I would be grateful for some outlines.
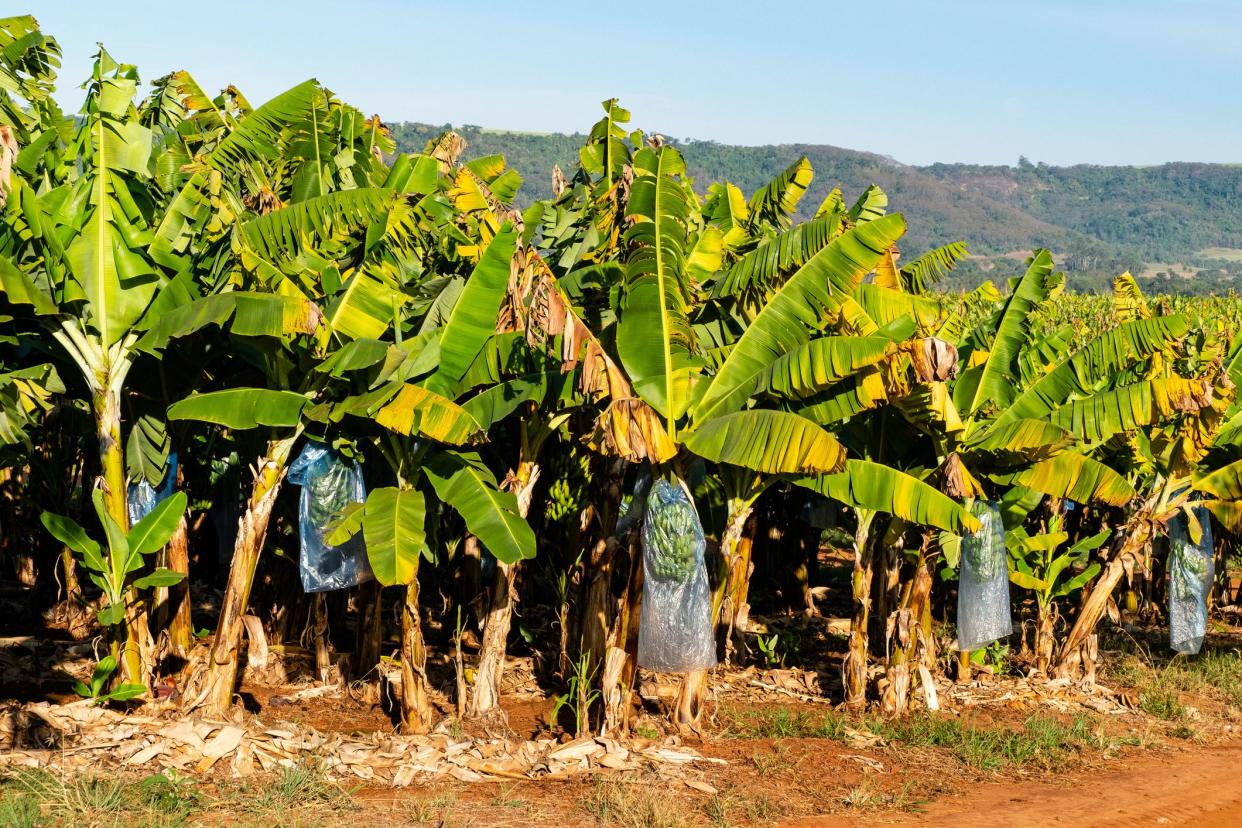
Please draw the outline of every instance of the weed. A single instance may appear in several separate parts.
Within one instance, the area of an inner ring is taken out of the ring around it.
[[[641,723],[635,730],[636,735],[642,738],[652,740],[658,739],[660,735],[660,731],[655,727],[648,723]]]
[[[842,800],[843,804],[852,810],[866,810],[878,808],[892,808],[905,811],[919,810],[924,801],[916,798],[913,794],[915,783],[911,782],[905,783],[899,792],[886,792],[878,788],[874,777],[866,776],[861,784],[849,790]]]
[[[735,711],[729,717],[727,735],[736,738],[769,738],[773,739],[801,737],[839,739],[843,737],[847,719],[843,716],[834,712],[828,712],[816,718],[804,711],[792,711],[784,706],[747,711]]]
[[[420,797],[406,800],[404,804],[408,815],[414,825],[447,825],[456,799],[452,795],[442,794],[435,797],[425,798]]]
[[[729,794],[716,794],[701,808],[711,824],[720,828],[728,828],[734,824],[731,814],[734,809],[733,796]]]
[[[1193,740],[1197,739],[1198,735],[1197,731],[1192,727],[1186,724],[1181,724],[1171,730],[1169,734],[1175,738],[1186,740]]]
[[[147,808],[161,815],[172,818],[187,819],[193,810],[200,805],[202,798],[196,789],[192,779],[179,775],[174,769],[151,775],[139,781],[133,788],[135,794]]]
[[[784,814],[766,795],[748,796],[736,791],[727,791],[715,795],[703,805],[702,810],[711,825],[720,828],[732,828],[743,821],[759,824],[769,824]]]
[[[492,803],[494,807],[517,808],[528,804],[525,800],[510,796],[514,785],[501,784],[500,789],[493,798]]]
[[[758,773],[763,776],[789,769],[795,765],[796,761],[788,755],[787,748],[779,743],[773,743],[772,753],[756,753],[751,756],[751,761]]]
[[[868,729],[888,740],[918,747],[934,747],[946,749],[965,765],[982,770],[996,770],[1006,767],[1053,767],[1068,754],[1089,740],[1089,721],[1081,718],[1068,725],[1051,718],[1036,715],[1026,719],[1021,730],[986,730],[964,725],[957,720],[939,716],[926,715],[891,721],[874,721]]]
[[[21,771],[14,776],[12,782],[14,788],[38,802],[42,809],[52,814],[80,821],[88,821],[101,814],[119,811],[124,805],[124,795],[125,783],[121,781],[88,777],[64,778],[45,771]]]
[[[1180,701],[1176,692],[1169,689],[1153,688],[1140,693],[1139,707],[1146,713],[1166,721],[1177,721],[1185,718],[1186,710]]]
[[[255,802],[259,807],[278,812],[311,805],[325,805],[340,808],[347,806],[351,801],[349,793],[328,779],[322,765],[316,762],[299,762],[282,769],[281,774],[257,795]]]
[[[1108,668],[1111,678],[1119,684],[1137,689],[1141,693],[1160,693],[1179,692],[1200,694],[1216,698],[1232,706],[1242,708],[1242,652],[1235,649],[1208,648],[1196,657],[1177,656],[1169,657],[1152,653],[1138,641],[1127,641],[1122,644],[1131,651]]]
[[[591,664],[591,656],[589,652],[584,652],[578,661],[573,662],[573,672],[568,681],[568,693],[555,697],[555,702],[549,717],[551,726],[556,727],[561,708],[568,708],[573,715],[575,726],[574,734],[580,738],[585,733],[589,723],[590,709],[593,703],[600,698],[600,691],[591,689],[594,675],[597,671]]]
[[[689,824],[685,815],[674,799],[647,788],[611,781],[599,780],[592,791],[581,800],[582,807],[599,825],[623,828],[681,828]]]
[[[766,667],[773,667],[784,666],[784,655],[779,652],[778,648],[779,638],[779,634],[773,634],[770,636],[756,635],[756,641]]]

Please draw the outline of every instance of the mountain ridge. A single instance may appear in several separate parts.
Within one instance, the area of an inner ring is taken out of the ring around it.
[[[905,213],[910,226],[901,246],[910,256],[949,241],[964,240],[974,255],[957,272],[952,286],[966,286],[998,275],[994,270],[1002,264],[1011,270],[1015,252],[1046,246],[1059,254],[1058,262],[1079,289],[1103,289],[1114,274],[1129,270],[1161,290],[1204,292],[1242,286],[1242,164],[1176,162],[1144,167],[1085,164],[1058,166],[1031,163],[1023,157],[1016,166],[945,163],[911,165],[874,152],[804,142],[750,146],[723,144],[714,141],[669,139],[685,156],[689,173],[698,181],[729,180],[749,194],[803,155],[809,159],[816,174],[801,209],[812,211],[831,187],[840,185],[848,200],[871,184],[878,184],[889,196],[890,208]],[[390,125],[402,151],[416,151],[446,128],[454,128],[468,141],[467,157],[500,153],[523,177],[522,201],[549,197],[552,165],[572,170],[584,133],[535,133],[407,122]],[[1213,248],[1230,252],[1227,258],[1205,257],[1201,252]]]

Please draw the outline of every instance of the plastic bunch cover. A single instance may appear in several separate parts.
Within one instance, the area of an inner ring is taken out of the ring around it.
[[[1208,509],[1200,505],[1191,507],[1201,527],[1201,536],[1198,544],[1191,539],[1186,515],[1180,511],[1168,524],[1169,555],[1169,573],[1168,606],[1171,648],[1178,653],[1197,654],[1202,646],[1207,626],[1207,600],[1214,578],[1213,543]]]
[[[704,559],[706,543],[701,523],[691,498],[682,486],[660,479],[653,484],[647,497],[641,533],[643,550],[644,582],[638,645],[638,665],[659,672],[684,672],[710,668],[716,664],[716,651],[711,614],[711,593]]]
[[[328,447],[309,442],[289,468],[288,481],[302,488],[299,502],[300,570],[304,590],[309,593],[336,590],[357,585],[373,578],[366,556],[362,533],[357,534],[341,546],[328,546],[324,539],[329,524],[349,503],[366,501],[366,490],[360,466],[355,462],[346,462]]]
[[[136,483],[130,483],[127,488],[127,511],[130,525],[133,526],[145,517],[161,502],[171,496],[174,492],[178,466],[178,457],[176,451],[169,452],[165,475],[158,488],[154,487],[144,478]]]
[[[982,523],[980,531],[962,537],[959,576],[957,629],[959,650],[966,651],[979,649],[996,640],[1010,635],[1013,630],[1010,602],[1008,562],[999,504],[974,500],[969,509]]]

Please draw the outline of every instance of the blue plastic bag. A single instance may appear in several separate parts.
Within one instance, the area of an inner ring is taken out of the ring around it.
[[[178,467],[178,456],[176,451],[171,451],[168,456],[165,475],[158,488],[154,487],[144,478],[136,483],[130,483],[127,488],[127,511],[130,525],[133,526],[145,517],[161,502],[169,497],[174,493]]]
[[[1003,524],[998,504],[976,500],[970,504],[970,512],[981,521],[980,531],[962,536],[958,598],[958,649],[972,652],[1013,633],[1009,589],[1008,557],[1005,544]]]
[[[1168,605],[1171,650],[1186,654],[1196,654],[1201,650],[1207,627],[1207,601],[1214,579],[1213,543],[1209,511],[1201,505],[1195,505],[1191,508],[1200,528],[1200,538],[1197,543],[1192,539],[1187,518],[1184,512],[1179,512],[1168,522],[1169,558],[1168,570],[1169,574]]]
[[[651,486],[642,515],[642,537],[644,578],[637,655],[639,666],[659,672],[684,672],[712,668],[716,663],[716,650],[711,613],[711,592],[705,564],[706,541],[698,514],[688,493],[683,486],[660,478]]]
[[[310,593],[348,588],[372,579],[373,575],[367,560],[362,534],[357,534],[341,546],[328,546],[324,540],[329,524],[348,504],[366,501],[366,489],[360,466],[355,462],[347,462],[329,448],[313,442],[308,443],[289,469],[288,481],[302,488],[299,502],[300,570],[304,591]]]

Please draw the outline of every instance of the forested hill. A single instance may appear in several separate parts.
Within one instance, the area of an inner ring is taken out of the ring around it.
[[[1202,293],[1242,284],[1242,165],[1177,163],[1151,167],[1093,166],[1056,167],[1020,161],[1016,167],[939,164],[921,167],[902,164],[881,155],[823,145],[793,144],[747,147],[706,141],[674,142],[683,152],[693,176],[702,181],[729,179],[749,194],[803,154],[812,162],[816,176],[803,208],[812,210],[832,186],[841,186],[848,199],[875,182],[889,194],[891,208],[904,212],[911,224],[902,248],[911,254],[950,240],[964,239],[976,256],[960,274],[959,283],[973,282],[1012,260],[1017,252],[1041,246],[1053,249],[1078,288],[1102,287],[1110,276],[1125,269],[1147,278],[1155,289]],[[468,156],[500,153],[524,176],[523,201],[549,196],[552,165],[571,171],[585,135],[511,133],[461,125],[454,128],[469,141]],[[417,150],[447,127],[405,122],[392,127],[402,150]]]

